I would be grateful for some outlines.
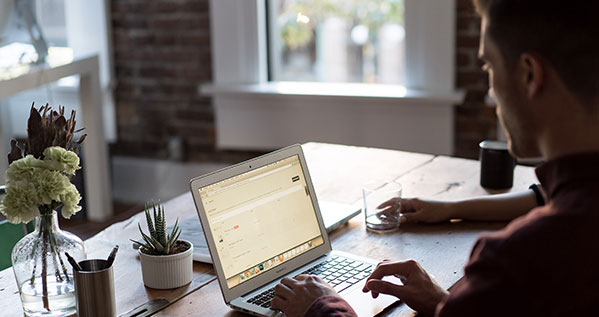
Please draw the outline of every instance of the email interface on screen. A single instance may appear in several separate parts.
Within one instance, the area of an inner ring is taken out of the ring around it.
[[[210,227],[229,288],[236,286],[265,272],[324,243],[298,156],[290,157],[251,171],[199,189]]]

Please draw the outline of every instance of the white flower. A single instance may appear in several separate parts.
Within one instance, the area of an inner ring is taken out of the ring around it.
[[[37,196],[37,192],[34,185],[32,183],[24,182],[18,182],[7,187],[7,194],[0,205],[0,212],[5,215],[8,221],[15,224],[23,222],[26,223],[32,220],[39,215]]]
[[[45,166],[42,160],[37,159],[32,155],[28,155],[23,158],[15,161],[10,164],[7,170],[5,179],[8,185],[13,182],[33,177],[36,171],[36,167],[40,167]]]
[[[76,170],[80,169],[79,162],[79,157],[73,152],[57,146],[53,146],[45,149],[43,153],[45,163],[48,164],[48,168],[71,175],[74,175]]]
[[[31,155],[12,162],[6,172],[6,183],[7,193],[0,207],[0,213],[4,214],[11,223],[28,222],[40,214],[39,207],[44,206],[55,208],[62,204],[62,216],[68,219],[82,208],[78,205],[81,197],[75,186],[71,183],[68,175],[73,175],[79,167],[79,158],[75,153],[60,147],[49,147],[44,150],[44,160],[37,159]]]
[[[34,184],[38,192],[40,204],[50,205],[52,201],[61,202],[61,197],[68,189],[72,185],[68,177],[59,172],[43,169],[39,169],[29,181]]]
[[[81,197],[75,186],[72,184],[68,184],[70,185],[65,193],[61,197],[60,201],[64,204],[61,211],[63,218],[69,219],[73,215],[77,213],[82,208],[78,204],[81,198]]]

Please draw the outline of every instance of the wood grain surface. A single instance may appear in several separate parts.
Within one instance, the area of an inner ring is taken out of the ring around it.
[[[347,203],[353,203],[361,199],[361,183],[375,179],[397,180],[403,185],[403,197],[417,197],[452,200],[491,194],[479,186],[479,161],[389,150],[318,143],[308,143],[303,146],[310,172],[318,198]],[[387,259],[397,260],[416,259],[443,287],[448,288],[463,276],[463,268],[467,261],[472,247],[480,233],[501,229],[506,223],[461,222],[432,225],[414,224],[401,226],[398,231],[386,234],[371,233],[365,230],[363,216],[358,216],[330,234],[333,248],[380,260]],[[137,222],[145,221],[141,212],[128,220],[113,225],[86,241],[88,258],[105,258],[115,244],[119,244],[121,248],[116,258],[114,271],[118,314],[124,313],[150,300],[158,298],[181,299],[156,314],[160,316],[236,316],[244,314],[230,310],[225,304],[218,283],[212,278],[205,286],[194,283],[175,290],[153,290],[143,286],[137,251],[132,248],[128,238],[138,238]],[[0,309],[9,316],[22,315],[19,296],[11,268],[0,272]],[[190,193],[186,193],[167,202],[165,206],[168,223],[173,223],[178,216],[180,220],[198,216]],[[524,190],[537,181],[532,167],[516,166],[512,191]],[[402,303],[384,312],[383,315],[396,316],[410,315],[414,312]],[[194,263],[194,279],[212,273],[212,265]]]
[[[387,150],[317,143],[307,143],[303,147],[318,198],[348,203],[353,203],[361,198],[361,184],[372,179],[390,179],[399,181],[403,187],[404,197],[421,197],[452,200],[491,194],[479,185],[480,165],[478,161],[447,157]],[[415,259],[444,287],[448,288],[463,276],[463,267],[467,263],[472,246],[481,232],[499,230],[507,223],[471,222],[461,222],[433,225],[414,224],[401,226],[398,231],[387,234],[378,234],[366,231],[363,216],[358,215],[345,225],[330,234],[333,249],[344,251],[381,260],[386,259],[398,260]],[[232,310],[225,305],[217,283],[211,283],[157,314],[159,316],[245,316],[245,314]],[[513,191],[525,190],[531,184],[537,182],[533,168],[518,166],[515,171]],[[400,303],[379,314],[385,316],[410,316],[415,312],[404,304]]]

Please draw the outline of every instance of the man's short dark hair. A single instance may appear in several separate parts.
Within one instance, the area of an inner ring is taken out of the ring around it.
[[[599,111],[599,1],[595,0],[473,0],[478,12],[487,18],[488,24],[487,33],[491,40],[496,44],[509,67],[514,66],[522,52],[529,52],[538,54],[550,62],[567,87],[577,96],[580,101],[591,106],[591,111]]]

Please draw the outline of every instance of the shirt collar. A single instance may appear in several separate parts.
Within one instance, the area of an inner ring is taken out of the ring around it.
[[[589,152],[587,153],[573,154],[557,158],[546,162],[537,167],[535,171],[538,178],[549,200],[555,196],[564,185],[574,182],[577,183],[588,181],[599,181],[599,152]]]

